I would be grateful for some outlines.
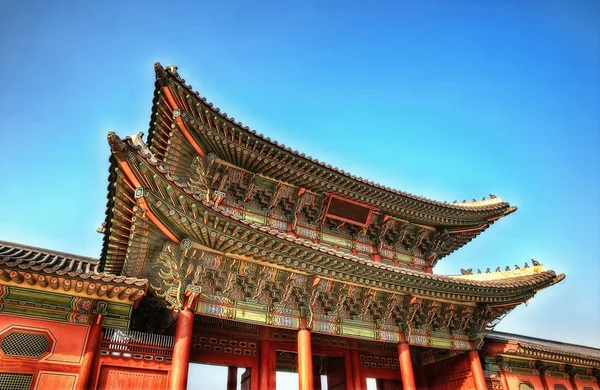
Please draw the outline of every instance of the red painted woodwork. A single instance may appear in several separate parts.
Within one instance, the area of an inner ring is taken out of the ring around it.
[[[59,321],[29,318],[7,314],[0,314],[0,338],[13,332],[35,333],[44,335],[49,342],[49,349],[47,353],[37,358],[14,356],[0,354],[0,365],[2,371],[23,374],[33,374],[32,388],[67,389],[73,389],[79,376],[82,365],[82,358],[84,350],[90,331],[90,326],[85,324],[78,324]]]
[[[103,319],[102,315],[98,315],[95,319],[94,323],[90,326],[90,333],[86,344],[85,351],[82,362],[79,377],[77,381],[76,388],[78,390],[84,390],[90,388],[91,384],[90,383],[96,358],[98,354],[102,336],[102,321]]]
[[[67,390],[74,389],[77,378],[77,375],[70,374],[64,373],[51,373],[41,372],[35,385],[34,389],[54,389]]]
[[[483,371],[478,351],[476,350],[471,350],[467,354],[469,360],[471,373],[473,377],[476,390],[486,390],[487,388]]]
[[[400,369],[402,380],[403,390],[416,390],[415,380],[413,370],[409,346],[406,342],[402,342],[398,344],[398,350]]]
[[[471,374],[469,362],[466,354],[462,354],[442,361],[424,366],[425,373],[427,377],[428,390],[471,390],[475,389],[475,384]]]
[[[275,375],[276,377],[275,353],[270,342],[266,340],[261,340],[259,343],[259,379],[258,383],[261,390],[275,390]]]
[[[354,390],[366,390],[366,378],[363,374],[363,370],[361,370],[360,361],[360,356],[359,351],[355,350],[350,350],[350,358],[352,369],[352,373],[354,388]]]
[[[117,389],[122,390],[157,389],[165,389],[167,384],[167,372],[155,370],[146,370],[138,368],[128,368],[112,366],[103,366],[100,373],[97,390],[112,390]]]
[[[418,389],[421,390],[428,390],[427,382],[427,378],[425,372],[425,370],[423,366],[417,366],[415,367],[416,375],[416,384]]]
[[[311,337],[310,332],[306,325],[306,321],[303,317],[301,329],[298,332],[298,368],[299,390],[313,390],[313,371],[312,360]]]
[[[508,384],[508,383],[504,369],[500,366],[499,369],[499,375],[502,386],[504,390],[509,390],[510,388]]]
[[[537,375],[527,375],[515,374],[511,372],[506,372],[505,370],[505,374],[509,388],[511,390],[515,389],[519,389],[520,384],[524,382],[528,383],[537,390],[538,389],[542,390],[544,387],[541,380],[541,377]]]
[[[570,381],[568,378],[558,378],[546,376],[545,378],[548,386],[549,390],[553,390],[554,389],[556,385],[562,385],[568,390],[575,390]]]
[[[56,363],[57,367],[67,364],[73,364],[77,365],[81,364],[84,348],[90,329],[90,325],[69,323],[58,321],[35,319],[31,319],[26,317],[0,314],[0,335],[18,329],[30,332],[45,333],[53,344],[51,352],[40,359],[42,361]],[[14,358],[0,356],[0,359],[4,359],[9,360]]]
[[[576,390],[583,390],[584,388],[588,388],[594,390],[600,390],[600,385],[596,382],[583,381],[575,380]]]
[[[237,377],[238,369],[237,367],[229,366],[228,369],[227,386],[227,390],[236,390],[237,388]]]
[[[193,326],[194,314],[191,310],[184,308],[179,313],[177,320],[171,370],[169,377],[168,386],[169,390],[185,390],[187,387],[187,381],[190,358],[190,354]]]

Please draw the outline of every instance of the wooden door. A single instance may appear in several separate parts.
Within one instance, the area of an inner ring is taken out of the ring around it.
[[[167,372],[165,371],[126,368],[112,366],[102,366],[97,387],[98,390],[111,390],[115,389],[124,390],[161,390],[166,389],[167,383]]]

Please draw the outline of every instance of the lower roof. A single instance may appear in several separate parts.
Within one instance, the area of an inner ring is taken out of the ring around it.
[[[520,355],[537,358],[544,358],[544,355],[552,356],[555,358],[558,356],[571,357],[595,361],[600,368],[600,348],[596,348],[574,344],[509,333],[494,331],[485,333],[485,339],[496,341],[515,344],[519,345],[519,351],[515,351],[515,355]]]
[[[139,287],[145,287],[148,280],[122,276],[100,272],[100,263],[98,259],[26,245],[0,240],[0,267],[4,267],[24,271],[40,272],[45,274],[61,276],[66,275],[83,279],[91,279]]]

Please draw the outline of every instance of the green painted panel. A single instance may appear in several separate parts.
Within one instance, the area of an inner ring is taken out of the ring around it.
[[[235,311],[234,319],[236,319],[265,324],[267,323],[267,313],[261,313],[254,311],[238,308]]]
[[[119,319],[107,317],[104,317],[103,322],[103,326],[107,327],[123,329],[128,329],[129,325],[129,320],[127,319]]]
[[[4,298],[6,300],[14,300],[18,301],[57,307],[63,308],[70,310],[71,306],[72,296],[70,295],[28,289],[24,289],[19,287],[12,286],[7,288],[8,292]]]
[[[241,308],[249,308],[254,310],[263,311],[267,312],[267,307],[256,302],[250,301],[236,301],[236,307]]]
[[[34,307],[21,305],[4,305],[2,312],[6,313],[19,315],[31,317],[49,319],[63,321],[68,321],[69,317],[69,313],[51,310],[42,310]]]
[[[248,220],[249,221],[256,222],[262,224],[266,224],[266,218],[263,216],[258,215],[250,213],[244,213],[244,219]]]
[[[400,253],[396,253],[396,256],[397,260],[403,262],[408,263],[412,263],[412,257],[408,255]]]
[[[535,375],[534,370],[530,369],[514,367],[511,367],[512,373],[516,374],[527,375]]]
[[[452,346],[452,341],[447,339],[435,338],[431,337],[433,338],[430,338],[430,344],[432,347],[443,348],[451,348]]]
[[[354,336],[367,338],[371,339],[375,339],[375,330],[371,329],[360,328],[342,325],[341,327],[341,331],[342,335]]]
[[[107,302],[107,313],[108,315],[112,315],[121,316],[129,318],[131,314],[133,306],[131,305],[124,304],[112,302]]]
[[[352,248],[352,241],[350,240],[345,239],[327,234],[322,234],[321,240],[327,243],[348,248]]]

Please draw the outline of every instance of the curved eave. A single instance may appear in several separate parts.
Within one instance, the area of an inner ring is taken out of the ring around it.
[[[75,255],[12,243],[0,242],[0,283],[38,290],[45,290],[79,296],[84,296],[102,300],[134,302],[144,296],[148,283],[146,279],[131,278],[98,272],[98,261],[94,259],[81,257]]]
[[[293,237],[269,227],[244,220],[210,201],[203,200],[190,193],[185,184],[177,182],[177,178],[170,177],[162,165],[154,158],[143,144],[133,145],[130,139],[124,142],[131,152],[131,157],[123,160],[131,167],[130,174],[135,174],[140,182],[152,176],[156,190],[145,188],[143,194],[150,210],[161,224],[175,236],[179,235],[178,240],[195,235],[197,240],[204,241],[204,245],[218,251],[220,247],[214,243],[241,242],[240,238],[234,235],[224,236],[225,230],[233,231],[237,228],[249,230],[258,237],[276,242],[286,248],[285,252],[277,251],[249,242],[238,245],[239,253],[255,259],[257,253],[263,253],[256,259],[273,263],[305,274],[312,264],[308,263],[306,259],[318,259],[317,265],[323,266],[323,272],[319,274],[343,282],[351,281],[368,288],[378,288],[405,293],[429,295],[443,299],[481,303],[519,303],[530,299],[536,291],[559,282],[564,276],[548,271],[527,277],[521,277],[490,281],[480,281],[466,280],[450,276],[443,276],[403,269],[363,259],[327,248],[304,239]],[[198,217],[194,217],[184,211],[196,207]],[[139,170],[139,166],[152,170],[150,174],[142,174]],[[434,292],[433,285],[437,285],[448,293]],[[335,264],[327,274],[324,264]],[[354,276],[359,274],[369,275],[358,280]],[[168,196],[159,194],[168,192],[167,188],[174,192]],[[193,224],[197,224],[198,228],[189,228]]]
[[[431,220],[426,214],[439,214],[465,221],[456,225],[467,225],[500,218],[513,212],[517,209],[498,198],[454,204],[436,201],[380,185],[355,176],[307,156],[269,139],[249,129],[220,111],[202,97],[181,79],[174,67],[169,67],[165,70],[160,64],[156,64],[157,82],[150,126],[149,143],[152,150],[157,152],[161,147],[155,144],[155,124],[159,116],[159,108],[167,111],[171,109],[158,104],[161,100],[162,88],[168,87],[171,93],[176,94],[178,87],[184,91],[186,96],[180,99],[183,103],[181,109],[195,117],[200,117],[200,112],[191,104],[187,104],[185,100],[188,96],[206,112],[215,119],[217,118],[230,128],[227,134],[233,146],[239,147],[241,142],[252,146],[254,150],[268,150],[265,154],[281,156],[282,165],[290,166],[295,165],[305,171],[318,172],[314,182],[321,187],[323,193],[336,177],[338,191],[332,191],[344,196],[350,187],[355,195],[350,197],[356,200],[371,203],[375,206],[381,206],[386,203],[392,204],[386,212],[414,220]],[[219,136],[219,126],[206,120],[205,125],[212,130],[215,136]],[[407,214],[402,209],[415,209],[416,211]],[[203,142],[202,137],[196,132],[197,141]],[[210,147],[210,141],[204,140],[203,145]],[[162,152],[164,153],[168,145],[164,144]],[[171,164],[165,159],[165,165]]]

